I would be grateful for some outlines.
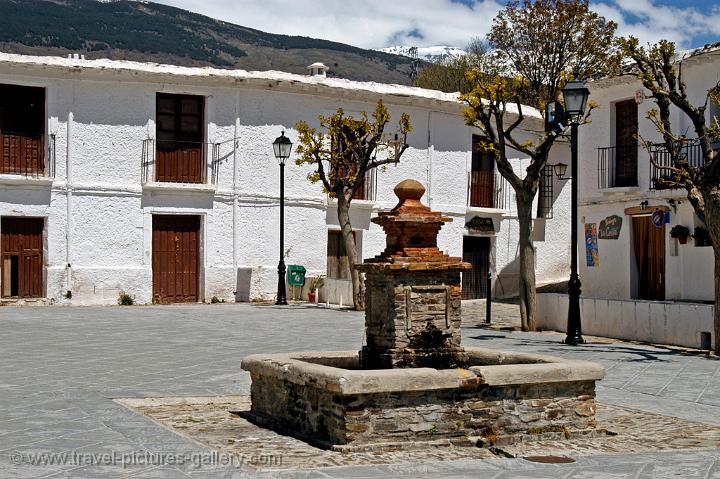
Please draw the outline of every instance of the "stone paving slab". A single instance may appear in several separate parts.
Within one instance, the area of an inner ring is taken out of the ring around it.
[[[250,411],[250,396],[213,397],[118,399],[119,403],[164,425],[184,437],[190,438],[211,449],[236,456],[257,470],[310,469],[340,466],[386,464],[393,465],[464,460],[493,459],[500,457],[567,456],[574,458],[604,454],[644,453],[664,450],[673,451],[688,449],[720,450],[720,428],[623,407],[601,404],[597,408],[598,429],[609,433],[587,436],[579,435],[566,439],[553,438],[556,434],[549,434],[524,443],[498,446],[490,449],[475,447],[420,447],[416,450],[386,451],[347,454],[315,448],[299,440],[283,436],[267,429],[256,426],[236,413]]]
[[[208,452],[209,449],[115,403],[113,398],[123,398],[248,395],[250,380],[240,369],[240,359],[250,354],[315,350],[324,351],[360,349],[363,337],[363,314],[311,306],[274,307],[243,304],[128,307],[0,307],[0,477],[183,477],[326,477],[378,478],[403,477],[481,478],[488,477],[695,477],[720,479],[720,451],[683,450],[612,455],[579,456],[576,463],[567,465],[538,465],[519,459],[440,461],[399,466],[346,466],[303,471],[259,472],[247,468],[150,466],[93,466],[13,464],[11,452],[56,452],[61,451],[134,453],[139,451]],[[588,338],[591,343],[575,347],[561,344],[562,335],[555,333],[532,333],[478,328],[469,321],[462,331],[463,344],[552,355],[600,362],[608,372],[597,388],[599,402],[646,411],[713,426],[720,426],[720,361],[712,357],[678,349]]]

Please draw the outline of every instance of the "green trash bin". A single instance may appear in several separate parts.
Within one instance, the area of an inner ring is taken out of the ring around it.
[[[287,269],[288,281],[288,285],[293,286],[304,286],[305,280],[306,268],[302,266],[298,265],[289,265]]]

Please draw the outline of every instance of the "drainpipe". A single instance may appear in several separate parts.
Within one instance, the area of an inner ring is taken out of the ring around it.
[[[72,149],[73,145],[72,140],[72,135],[74,116],[70,111],[68,115],[67,126],[66,157],[66,249],[66,298],[71,300],[72,294],[72,268],[71,263],[72,253],[71,249],[72,237],[72,174],[71,165]]]
[[[237,252],[238,218],[238,195],[237,186],[239,182],[239,175],[237,165],[237,141],[239,129],[239,93],[236,102],[236,117],[233,138],[233,160],[232,164],[233,170],[232,201],[232,216],[233,222],[232,233],[233,246],[232,244],[233,258],[233,272],[235,284],[234,293],[236,301],[238,292],[238,256]]]

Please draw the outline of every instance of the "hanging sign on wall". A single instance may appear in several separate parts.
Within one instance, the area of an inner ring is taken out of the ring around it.
[[[597,238],[597,232],[596,223],[586,223],[585,227],[586,259],[588,267],[595,267],[599,265],[599,258]]]
[[[616,240],[619,238],[622,226],[623,221],[622,217],[615,215],[607,217],[601,221],[598,230],[598,239]]]

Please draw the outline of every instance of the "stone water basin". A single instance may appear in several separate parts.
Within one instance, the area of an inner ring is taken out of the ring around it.
[[[548,356],[470,347],[464,347],[468,367],[452,369],[415,368],[361,370],[358,352],[315,352],[280,354],[259,354],[243,358],[242,369],[250,372],[252,380],[251,392],[252,406],[248,418],[259,425],[293,436],[320,447],[348,451],[455,445],[483,445],[504,444],[552,435],[559,437],[595,431],[595,382],[604,377],[603,367],[594,363]]]

